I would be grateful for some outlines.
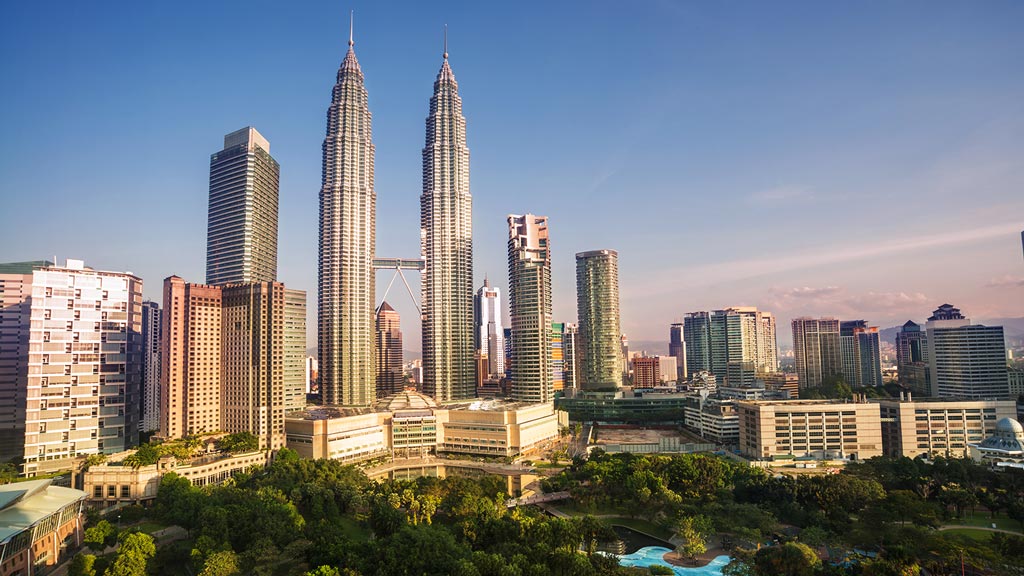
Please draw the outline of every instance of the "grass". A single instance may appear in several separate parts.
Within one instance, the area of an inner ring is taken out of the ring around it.
[[[621,517],[614,518],[606,518],[602,520],[611,525],[621,525],[663,540],[667,541],[673,536],[672,532],[645,520]]]
[[[956,529],[951,529],[942,531],[941,534],[947,534],[964,536],[979,541],[988,541],[994,533],[990,531],[970,528],[958,528]]]
[[[162,529],[166,528],[166,526],[162,524],[156,522],[150,521],[145,521],[131,526],[128,528],[136,529],[141,532],[148,534],[152,534],[152,533]]]
[[[364,542],[370,540],[370,534],[368,530],[364,528],[354,519],[347,516],[343,516],[338,521],[343,533],[351,539],[358,542]]]
[[[1020,533],[1021,529],[1020,523],[1007,517],[1005,514],[1000,514],[995,518],[990,518],[988,513],[977,513],[972,516],[968,515],[960,519],[954,519],[946,523],[952,525],[961,525],[991,528],[994,522],[997,528]]]

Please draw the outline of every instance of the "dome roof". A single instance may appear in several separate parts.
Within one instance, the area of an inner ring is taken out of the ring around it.
[[[424,394],[413,391],[407,390],[383,398],[378,401],[376,406],[378,410],[384,410],[393,412],[403,410],[419,410],[436,408],[437,404],[434,399]]]
[[[999,420],[996,425],[995,430],[999,432],[1008,432],[1015,435],[1024,432],[1024,427],[1017,421],[1008,417],[1006,417]]]

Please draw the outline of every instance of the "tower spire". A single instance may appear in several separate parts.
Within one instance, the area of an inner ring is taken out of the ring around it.
[[[447,24],[445,24],[444,27],[444,46],[443,57],[446,61],[448,57],[447,42]]]
[[[350,25],[348,45],[350,47],[354,46],[353,34],[354,14],[354,9],[350,13]]]

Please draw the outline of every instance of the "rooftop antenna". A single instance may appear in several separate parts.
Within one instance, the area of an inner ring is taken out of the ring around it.
[[[447,24],[445,24],[444,27],[444,48],[443,57],[446,61],[448,57],[447,44]]]
[[[350,13],[350,25],[348,45],[350,47],[354,46],[353,33],[354,13],[353,9]]]

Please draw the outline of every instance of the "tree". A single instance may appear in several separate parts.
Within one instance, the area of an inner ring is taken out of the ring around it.
[[[199,575],[200,576],[234,576],[240,574],[237,556],[232,550],[226,550],[213,553],[207,558]]]
[[[250,432],[239,432],[224,436],[216,442],[217,448],[223,451],[234,453],[251,452],[259,449],[259,438]]]
[[[323,565],[312,571],[307,571],[303,576],[342,576],[341,572],[337,568],[330,566]]]
[[[68,576],[96,576],[96,571],[95,566],[96,556],[90,554],[78,553],[74,557],[69,568]]]
[[[95,551],[100,552],[106,547],[113,544],[116,540],[117,532],[115,527],[105,520],[100,520],[96,525],[86,529],[84,536],[84,543],[90,548]]]
[[[104,573],[104,576],[146,576],[147,561],[155,555],[156,549],[153,538],[146,534],[139,532],[126,532],[119,537],[120,543],[118,553],[113,562]]]
[[[707,538],[712,530],[712,524],[709,518],[702,515],[696,516],[684,516],[677,523],[676,530],[678,537],[683,541],[677,549],[679,554],[688,558],[693,558],[707,551]]]
[[[765,547],[756,552],[754,559],[755,573],[759,576],[811,576],[820,562],[816,554],[806,545],[794,541],[778,545]]]

